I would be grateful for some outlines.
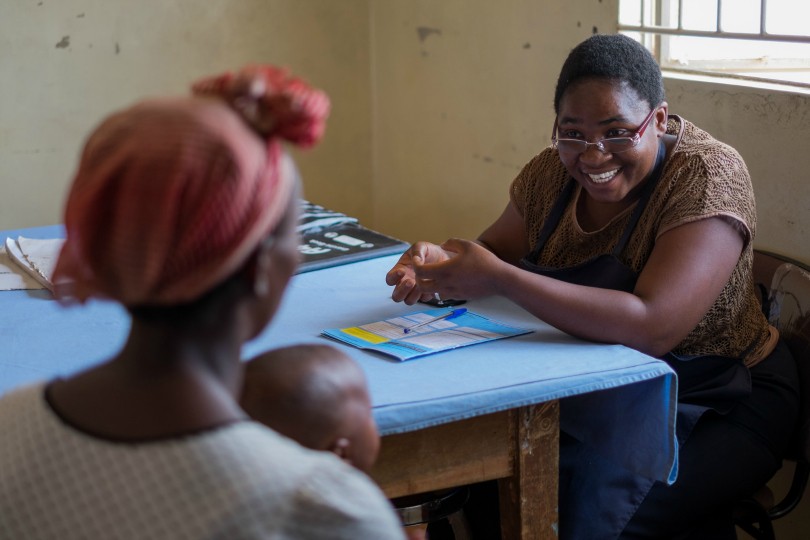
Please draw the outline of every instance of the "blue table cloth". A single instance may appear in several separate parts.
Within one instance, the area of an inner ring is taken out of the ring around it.
[[[297,343],[330,343],[344,350],[360,364],[368,378],[376,420],[382,435],[400,433],[507,409],[561,398],[561,428],[631,471],[662,481],[673,481],[677,470],[677,443],[675,438],[676,376],[665,363],[624,346],[589,343],[561,333],[503,298],[493,297],[467,302],[465,308],[493,319],[534,331],[526,335],[467,347],[403,362],[326,339],[319,334],[324,329],[349,327],[385,319],[426,308],[393,303],[383,277],[398,257],[390,256],[293,276],[276,318],[261,335],[244,347],[243,359],[272,348]],[[83,306],[63,307],[53,300],[48,291],[0,291],[0,395],[19,385],[76,372],[111,357],[123,344],[129,327],[125,310],[110,302],[92,301]],[[55,238],[63,235],[61,226],[0,232],[3,244],[6,237]]]

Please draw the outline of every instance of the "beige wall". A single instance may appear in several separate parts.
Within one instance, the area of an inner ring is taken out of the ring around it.
[[[670,111],[683,116],[697,123],[717,138],[736,148],[747,162],[757,198],[758,228],[755,246],[784,254],[810,263],[810,154],[808,140],[810,121],[810,90],[804,93],[790,92],[775,87],[756,89],[738,84],[718,84],[699,79],[668,76],[665,82]]]
[[[355,214],[369,217],[371,205],[369,42],[368,1],[364,0],[176,0],[169,2],[159,0],[33,0],[2,3],[0,16],[0,229],[59,223],[62,203],[84,136],[104,115],[145,95],[185,92],[188,84],[196,78],[254,62],[271,62],[291,67],[295,72],[327,90],[335,102],[327,140],[298,162],[307,181],[307,196]]]
[[[475,237],[500,214],[508,200],[507,187],[524,163],[548,143],[554,116],[552,102],[556,76],[568,50],[596,29],[615,32],[616,1],[592,1],[585,2],[521,0],[494,2],[487,0],[414,0],[372,3],[372,71],[374,86],[374,226],[407,240],[425,239],[439,241],[451,236]]]

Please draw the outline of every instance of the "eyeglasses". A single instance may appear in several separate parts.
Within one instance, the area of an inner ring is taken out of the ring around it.
[[[649,124],[660,105],[652,108],[652,109],[633,135],[629,137],[623,137],[605,138],[595,142],[589,142],[584,140],[568,138],[557,138],[558,122],[558,118],[555,119],[551,140],[554,148],[561,152],[576,154],[584,153],[589,146],[594,146],[603,153],[618,153],[626,151],[636,146],[639,142]]]

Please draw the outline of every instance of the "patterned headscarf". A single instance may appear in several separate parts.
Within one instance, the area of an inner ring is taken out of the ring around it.
[[[146,100],[105,119],[87,141],[67,201],[64,219],[67,237],[54,273],[57,295],[62,299],[83,301],[92,296],[111,298],[128,306],[171,305],[193,301],[235,272],[256,248],[260,241],[275,228],[288,206],[295,182],[295,169],[278,144],[279,137],[307,147],[317,142],[323,133],[330,106],[326,95],[274,67],[258,66],[200,81],[193,86],[193,97]]]

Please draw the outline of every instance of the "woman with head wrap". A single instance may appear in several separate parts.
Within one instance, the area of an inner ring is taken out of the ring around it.
[[[55,271],[58,295],[64,299],[108,298],[121,303],[131,315],[131,329],[123,349],[110,360],[69,378],[42,383],[10,393],[0,401],[0,522],[0,536],[15,538],[349,538],[401,539],[404,534],[388,501],[370,479],[332,454],[307,450],[247,417],[238,404],[243,375],[241,344],[257,335],[271,320],[297,263],[297,175],[278,138],[309,146],[320,138],[329,108],[327,96],[273,67],[253,67],[196,83],[193,97],[148,100],[110,116],[89,136],[67,202],[65,215],[66,241]]]

